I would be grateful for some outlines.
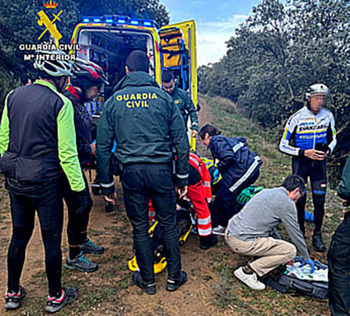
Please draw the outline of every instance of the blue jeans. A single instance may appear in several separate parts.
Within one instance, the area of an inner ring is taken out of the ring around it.
[[[180,249],[178,240],[179,236],[176,227],[176,200],[174,184],[172,179],[171,166],[168,164],[145,164],[139,163],[135,164],[124,165],[121,174],[121,181],[123,186],[126,211],[133,227],[133,236],[137,262],[140,269],[141,276],[144,282],[154,282],[154,259],[152,242],[148,233],[149,226],[148,215],[148,202],[151,199],[159,225],[162,242],[166,249],[166,253],[168,265],[168,275],[172,278],[179,278],[181,269]]]

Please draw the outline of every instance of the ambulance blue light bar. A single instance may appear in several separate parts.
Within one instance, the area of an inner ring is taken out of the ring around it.
[[[153,27],[155,26],[154,21],[147,19],[142,19],[132,18],[125,16],[93,16],[91,17],[87,16],[82,18],[83,23],[96,23],[117,24],[125,24],[132,25],[136,26],[139,25],[147,27]]]
[[[133,25],[138,25],[139,24],[139,20],[135,19],[130,19],[130,24]]]
[[[113,16],[105,16],[105,22],[108,23],[114,23],[114,21]]]

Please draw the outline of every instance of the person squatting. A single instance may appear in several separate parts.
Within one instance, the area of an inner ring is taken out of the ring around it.
[[[97,178],[105,201],[112,202],[116,199],[114,175],[117,168],[123,190],[126,213],[132,226],[134,247],[139,271],[132,273],[132,282],[146,294],[153,295],[157,292],[154,269],[154,251],[149,232],[149,210],[151,205],[159,225],[161,240],[164,244],[168,275],[165,290],[176,291],[187,282],[187,273],[182,269],[178,230],[176,226],[177,207],[186,199],[194,211],[201,249],[206,250],[216,245],[218,240],[214,234],[224,235],[226,243],[234,253],[255,257],[254,261],[234,270],[234,275],[253,290],[262,290],[266,287],[259,279],[279,266],[293,260],[298,251],[302,257],[302,265],[309,265],[312,271],[316,268],[305,243],[304,213],[307,178],[311,179],[315,213],[315,225],[313,244],[317,251],[325,251],[321,230],[324,213],[324,198],[326,191],[326,157],[332,153],[336,144],[334,116],[323,107],[330,92],[324,84],[311,85],[306,96],[306,105],[288,120],[280,145],[281,151],[292,156],[293,175],[287,176],[280,187],[264,189],[242,206],[237,203],[238,196],[258,180],[263,159],[249,149],[246,139],[242,137],[224,137],[216,127],[206,124],[198,132],[198,118],[196,109],[188,94],[177,86],[173,72],[163,72],[161,88],[149,72],[149,59],[143,51],[137,50],[131,52],[125,61],[125,75],[114,88],[113,93],[105,103],[96,128],[84,104],[96,98],[103,85],[108,85],[108,79],[102,68],[95,63],[77,58],[74,63],[64,59],[39,58],[35,60],[34,67],[38,72],[38,79],[33,83],[12,90],[6,97],[0,128],[0,168],[5,177],[10,200],[12,221],[12,235],[7,257],[8,269],[8,280],[4,306],[9,310],[19,308],[26,291],[20,283],[27,245],[33,232],[35,211],[39,217],[45,252],[46,273],[48,281],[47,313],[55,313],[77,298],[76,288],[63,287],[61,282],[62,266],[61,238],[63,226],[63,198],[67,204],[68,216],[67,232],[69,249],[64,268],[86,272],[95,272],[99,266],[87,258],[85,254],[101,254],[105,249],[88,238],[87,230],[92,203],[84,171],[93,164],[93,141],[96,137]],[[213,160],[189,152],[187,125],[190,116],[191,137],[199,136],[212,153]],[[291,242],[276,239],[271,235],[280,222],[284,225]],[[332,314],[341,305],[335,295],[331,295]],[[59,50],[49,51],[38,51],[38,55],[65,54]],[[337,267],[333,249],[329,254],[330,267]],[[345,294],[340,297],[350,308],[349,299]],[[332,290],[339,278],[330,278]],[[339,228],[334,238],[346,232]],[[349,285],[342,284],[343,289],[350,293]],[[347,224],[348,215],[341,227]]]

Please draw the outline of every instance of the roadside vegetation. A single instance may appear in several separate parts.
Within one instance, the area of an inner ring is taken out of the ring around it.
[[[262,292],[254,292],[234,278],[233,272],[236,267],[250,259],[233,254],[220,236],[219,245],[207,251],[200,250],[198,238],[192,235],[181,248],[183,269],[189,273],[189,282],[179,291],[172,293],[165,291],[166,273],[156,276],[157,294],[151,297],[143,293],[136,287],[131,284],[131,274],[127,269],[126,262],[132,255],[132,238],[131,227],[126,216],[122,200],[121,188],[118,184],[118,203],[116,212],[105,214],[102,197],[95,197],[94,207],[91,216],[89,235],[94,241],[106,247],[106,251],[102,256],[88,255],[92,260],[99,264],[99,270],[92,274],[63,270],[63,285],[68,286],[77,286],[79,295],[78,300],[57,315],[182,315],[186,316],[199,315],[329,315],[328,302],[287,294],[281,294],[270,288]],[[269,134],[250,121],[239,114],[232,102],[224,98],[203,96],[201,100],[202,109],[200,115],[200,124],[211,123],[220,128],[225,136],[242,136],[247,138],[249,146],[261,156],[264,161],[258,183],[266,188],[280,185],[284,177],[290,173],[290,159],[278,152],[276,143],[270,141]],[[27,296],[23,301],[23,306],[16,312],[6,312],[10,316],[18,315],[35,316],[45,315],[44,309],[47,292],[47,283],[44,271],[42,245],[37,223],[37,228],[28,248],[22,281],[28,292]],[[5,291],[6,283],[6,253],[11,231],[9,203],[6,191],[3,186],[0,190],[0,273],[1,291]],[[327,195],[324,239],[328,247],[333,230],[340,222],[343,212],[341,204],[334,191],[330,190]],[[326,255],[314,252],[311,243],[312,224],[307,226],[307,242],[312,256],[326,263]],[[68,251],[65,233],[63,239],[63,251],[64,259]],[[207,151],[199,144],[199,152],[208,155]],[[0,316],[5,314],[4,305],[0,304]],[[282,238],[288,238],[285,231],[281,229]]]
[[[269,135],[277,141],[288,117],[303,106],[306,89],[314,83],[325,83],[330,89],[330,97],[326,106],[333,112],[336,123],[338,143],[333,156],[328,162],[332,175],[332,185],[336,186],[343,165],[350,151],[349,124],[350,113],[349,109],[350,101],[349,76],[350,72],[350,34],[349,30],[350,2],[343,0],[289,0],[285,1],[273,0],[264,0],[253,7],[250,16],[235,31],[227,42],[227,52],[219,62],[200,67],[198,72],[200,93],[228,98],[237,104],[239,111],[261,126],[270,130]]]
[[[321,301],[306,297],[280,293],[270,288],[263,292],[255,292],[238,282],[233,275],[234,268],[250,259],[234,255],[223,245],[213,262],[213,267],[219,280],[211,286],[216,296],[212,303],[223,311],[248,315],[329,315],[328,301]],[[232,101],[219,97],[204,96],[205,103],[214,115],[213,124],[222,131],[223,135],[230,137],[246,137],[249,147],[260,155],[264,162],[261,169],[261,173],[257,183],[265,187],[272,187],[279,186],[287,175],[291,174],[290,157],[278,152],[278,143],[274,142],[270,131],[262,129],[259,125],[244,117],[238,112],[237,107]],[[329,190],[326,197],[326,205],[324,229],[324,240],[328,248],[334,230],[341,222],[344,212],[342,205],[334,190]],[[306,240],[311,256],[325,263],[327,262],[326,254],[318,253],[314,251],[311,240],[313,228],[313,224],[309,222],[306,226]],[[306,210],[313,211],[312,200],[308,199]],[[289,239],[287,234],[281,225],[280,232],[284,239]]]

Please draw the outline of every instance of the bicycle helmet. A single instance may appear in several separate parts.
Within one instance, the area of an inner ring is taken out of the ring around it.
[[[45,51],[45,50],[36,51],[37,55],[33,65],[35,69],[44,72],[49,75],[53,77],[73,76],[73,70],[71,61],[65,60],[64,56],[67,54],[60,50]],[[62,56],[61,58],[58,56]]]
[[[79,87],[79,83],[81,79],[86,79],[90,81],[91,83],[95,83],[99,85],[103,83],[107,85],[109,84],[106,76],[102,68],[98,65],[90,61],[85,60],[78,58],[77,58],[73,65],[73,71],[75,77],[76,77],[73,81],[72,79],[73,85],[75,81]]]
[[[317,83],[312,85],[307,89],[306,95],[305,93],[306,98],[312,97],[313,95],[320,94],[327,96],[329,95],[329,88],[324,84],[321,83]]]

